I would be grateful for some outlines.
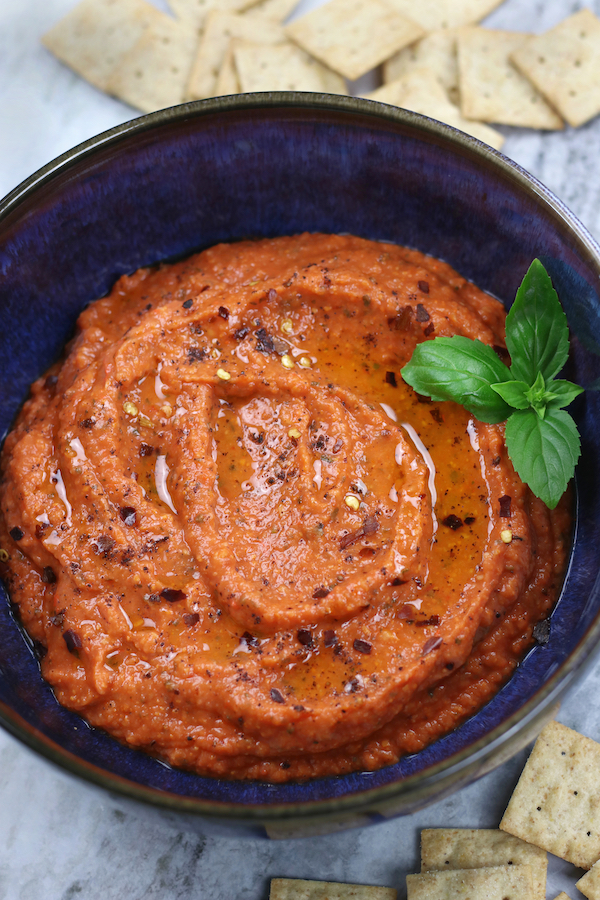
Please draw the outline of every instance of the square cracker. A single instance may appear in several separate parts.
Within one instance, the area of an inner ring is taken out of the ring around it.
[[[274,45],[257,44],[234,39],[232,44],[235,63],[242,92],[261,91],[283,91],[287,90],[347,94],[344,80],[336,73],[328,69],[300,48],[290,42]]]
[[[600,900],[600,861],[598,861],[585,875],[576,882],[576,888],[590,900]]]
[[[477,869],[460,869],[440,871],[407,876],[407,900],[529,900],[533,897],[531,871],[527,865],[494,867]]]
[[[280,879],[272,879],[269,900],[396,900],[397,894],[395,889],[384,887],[348,884],[282,878]]]
[[[216,92],[216,81],[232,38],[237,38],[252,42],[264,44],[283,43],[286,39],[281,26],[270,20],[265,21],[231,13],[211,12],[207,18],[204,32],[200,39],[191,71],[186,93],[188,98],[194,100],[214,96]]]
[[[381,87],[366,96],[367,98],[398,106],[436,119],[459,129],[498,149],[502,146],[505,137],[485,124],[465,119],[458,108],[452,104],[434,74],[426,68],[416,68],[404,77]]]
[[[399,51],[383,63],[383,82],[387,83],[398,79],[408,74],[415,68],[425,67],[434,73],[440,83],[444,88],[449,98],[455,105],[459,105],[458,70],[456,43],[457,29],[441,29],[427,35],[413,44]]]
[[[42,43],[60,60],[97,88],[104,90],[115,68],[138,41],[150,24],[163,21],[169,18],[144,0],[83,0],[42,36]]]
[[[473,26],[459,30],[457,39],[461,111],[468,118],[508,125],[551,130],[562,129],[563,121],[532,84],[510,61],[510,56],[520,48],[529,38],[522,33],[494,30]]]
[[[588,9],[582,9],[542,35],[530,37],[512,56],[512,61],[567,121],[573,128],[581,125],[600,113],[600,20]]]
[[[533,900],[546,900],[547,855],[545,851],[496,829],[456,829],[438,828],[421,831],[421,872],[427,872],[436,870],[471,869],[508,865],[528,865],[531,869],[533,885],[532,896]]]
[[[428,32],[432,32],[438,29],[458,27],[478,22],[485,17],[494,9],[501,4],[504,0],[390,0],[398,11],[415,21]]]
[[[254,5],[258,0],[167,0],[175,16],[199,32],[204,28],[206,18],[211,11],[232,12],[241,12]]]
[[[355,80],[378,65],[394,53],[423,36],[423,29],[411,20],[395,10],[391,0],[331,0],[326,4],[301,17],[286,27],[287,35],[305,50],[348,79]]]
[[[147,29],[129,53],[125,56],[108,81],[106,91],[146,113],[181,103],[183,99],[198,38],[196,32],[175,20],[166,17],[160,27],[152,26]]]
[[[500,825],[501,829],[550,852],[584,869],[589,869],[600,857],[600,744],[553,720],[543,729],[525,766]]]

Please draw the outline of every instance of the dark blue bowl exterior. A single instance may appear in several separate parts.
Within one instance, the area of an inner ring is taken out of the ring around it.
[[[9,196],[0,210],[0,306],[2,313],[0,392],[0,434],[7,432],[31,384],[58,356],[83,305],[106,293],[119,275],[158,261],[177,258],[218,242],[310,231],[343,232],[412,246],[449,262],[463,275],[509,304],[530,261],[539,256],[551,273],[577,333],[569,376],[586,384],[600,375],[599,360],[586,349],[600,343],[599,252],[592,240],[557,200],[512,164],[444,126],[434,126],[419,117],[359,101],[297,97],[191,104],[175,113],[151,116],[77,151]],[[303,784],[270,785],[216,780],[176,771],[97,732],[57,704],[13,618],[7,598],[0,598],[0,720],[14,733],[64,765],[74,768],[53,745],[116,777],[108,786],[127,792],[132,783],[168,793],[166,804],[178,809],[179,798],[235,805],[267,814],[288,803],[318,811],[319,801],[342,800],[377,808],[375,789],[392,787],[455,757],[498,728],[498,747],[519,731],[518,716],[533,719],[540,688],[550,682],[542,707],[564,688],[597,643],[599,627],[598,556],[593,543],[599,524],[599,410],[597,396],[589,392],[575,407],[583,444],[576,548],[561,600],[553,614],[550,644],[532,650],[509,682],[483,710],[452,733],[423,751],[377,773],[360,773]],[[423,798],[432,799],[444,789],[434,777]],[[481,774],[482,766],[467,768],[462,780]]]

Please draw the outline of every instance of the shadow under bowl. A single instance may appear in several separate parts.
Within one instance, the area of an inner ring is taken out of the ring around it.
[[[600,248],[566,207],[535,179],[501,154],[449,127],[407,111],[353,98],[291,93],[243,95],[189,104],[137,119],[76,147],[25,181],[0,204],[0,306],[3,324],[0,340],[0,436],[7,432],[31,384],[59,355],[83,306],[108,292],[118,276],[162,260],[176,259],[219,242],[311,231],[352,234],[407,245],[447,261],[464,276],[508,304],[533,257],[539,257],[552,276],[574,332],[569,376],[586,386],[600,375],[596,352],[600,343]],[[465,785],[509,758],[532,739],[552,713],[556,703],[590,659],[600,640],[599,557],[594,538],[600,531],[600,412],[596,393],[588,393],[574,407],[582,439],[583,457],[578,469],[578,510],[573,552],[561,597],[552,615],[549,643],[533,648],[494,699],[460,727],[422,751],[381,770],[279,785],[211,779],[176,770],[87,726],[80,717],[59,706],[15,620],[5,593],[0,599],[0,723],[17,738],[61,767],[107,790],[119,805],[146,803],[155,813],[210,833],[294,836],[365,824],[412,811]]]

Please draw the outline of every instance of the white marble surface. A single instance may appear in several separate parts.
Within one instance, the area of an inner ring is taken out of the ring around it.
[[[280,876],[363,882],[397,887],[399,900],[405,897],[404,875],[418,870],[418,835],[421,828],[451,824],[460,827],[496,827],[526,757],[526,752],[455,796],[413,816],[365,829],[314,839],[275,842],[204,837],[149,823],[143,812],[127,815],[115,811],[99,791],[71,778],[35,756],[5,733],[0,731],[0,900],[212,900],[267,900],[269,877]],[[49,160],[86,138],[135,116],[133,110],[99,93],[53,59],[39,43],[39,36],[74,4],[74,0],[0,0],[0,197]],[[600,117],[580,129],[548,134],[506,128],[505,153],[536,175],[569,205],[598,240],[600,231]],[[541,32],[585,4],[600,15],[600,0],[506,0],[487,21],[493,27]],[[560,721],[600,740],[600,661],[563,704]],[[564,889],[573,900],[581,897],[573,885],[579,873],[569,865],[551,857],[549,870],[548,899]],[[303,0],[300,9],[313,7],[320,0]]]

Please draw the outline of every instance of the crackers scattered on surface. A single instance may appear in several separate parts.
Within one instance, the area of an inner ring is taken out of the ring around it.
[[[563,129],[563,121],[532,84],[511,62],[510,57],[529,41],[528,37],[521,33],[487,29],[479,27],[469,27],[459,30],[457,40],[460,93],[462,114],[467,118],[508,125],[550,130]]]
[[[168,0],[174,17],[161,12],[147,0],[83,0],[42,38],[46,48],[96,87],[147,113],[183,102],[241,92],[288,90],[348,94],[347,81],[354,81],[383,63],[383,85],[366,97],[413,110],[460,129],[499,149],[505,138],[486,123],[555,130],[584,123],[600,112],[600,21],[588,8],[576,13],[545,34],[537,36],[482,28],[476,25],[503,0],[335,0],[330,0],[286,25],[299,0]]]
[[[512,60],[517,67],[536,87],[567,121],[571,125],[575,127],[583,124],[600,113],[600,20],[588,9],[582,9],[544,34],[530,38],[524,45],[513,53]]]
[[[528,866],[531,872],[533,900],[546,900],[547,853],[541,849],[496,829],[459,829],[439,828],[422,830],[421,835],[421,872],[440,871],[459,869],[477,869],[502,866]]]
[[[384,887],[293,879],[277,878],[271,880],[269,900],[396,900],[397,894],[395,889]]]
[[[285,29],[288,36],[307,51],[346,78],[352,80],[357,79],[377,66],[397,51],[424,36],[425,32],[419,25],[396,10],[392,0],[329,0],[329,2],[296,20]]]
[[[460,105],[456,43],[457,29],[441,29],[428,34],[422,39],[401,50],[384,62],[383,69],[383,78],[384,84],[391,82],[408,75],[415,69],[427,68],[435,77],[444,89],[450,101],[456,106]]]
[[[371,99],[397,106],[431,117],[461,130],[500,150],[504,140],[504,136],[486,124],[465,119],[458,108],[449,100],[442,86],[430,70],[424,67],[414,69],[399,79],[384,85],[366,96]]]
[[[576,888],[590,900],[600,900],[600,862],[597,862],[585,875],[576,882]]]
[[[343,78],[323,65],[316,59],[295,45],[288,42],[271,46],[266,54],[263,45],[240,41],[235,41],[232,45],[234,61],[242,91],[246,92],[275,90],[280,91],[302,91],[344,94],[347,92]]]
[[[457,27],[478,22],[488,15],[504,1],[502,0],[390,0],[396,10],[417,22],[425,31],[430,32],[437,30]]]
[[[475,869],[458,869],[446,871],[407,875],[407,900],[533,900],[531,868],[525,865],[503,866]]]
[[[215,11],[207,16],[205,29],[200,39],[187,86],[187,97],[192,100],[215,96],[216,83],[234,39],[243,40],[260,44],[278,44],[286,40],[281,26],[276,21]],[[263,46],[263,56],[270,57]]]
[[[600,744],[553,720],[545,727],[538,738],[500,824],[501,829],[550,852],[584,869],[590,869],[600,857]]]
[[[83,0],[42,37],[42,43],[59,59],[100,90],[105,90],[111,76],[141,37],[148,26],[170,19],[145,0]]]
[[[106,90],[133,106],[145,112],[151,112],[158,108],[169,107],[181,102],[189,77],[197,41],[195,34],[178,21],[165,16],[164,20],[149,26],[107,79]]]

